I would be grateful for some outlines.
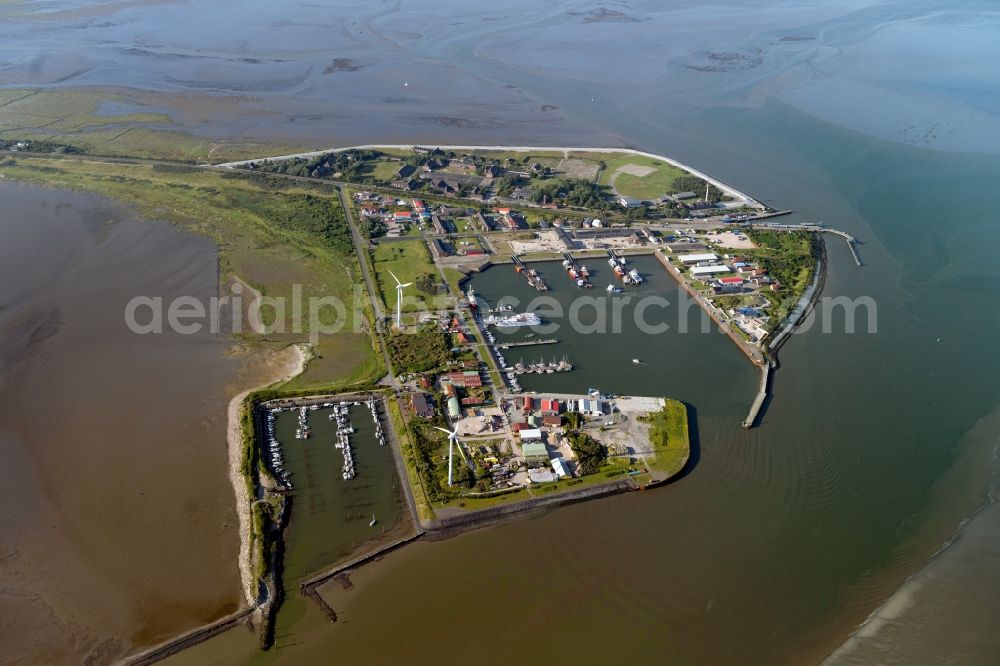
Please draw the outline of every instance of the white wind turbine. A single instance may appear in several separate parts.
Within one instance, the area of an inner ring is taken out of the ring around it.
[[[453,460],[453,446],[458,443],[457,427],[455,431],[450,431],[444,428],[436,427],[440,431],[444,432],[448,435],[449,445],[448,479],[448,485],[453,486],[453,468],[452,464]],[[461,448],[459,444],[460,452]]]
[[[397,303],[396,322],[397,328],[402,328],[401,315],[401,310],[403,295],[403,290],[404,288],[412,285],[414,283],[401,283],[397,277],[390,271],[388,271],[397,283],[396,289],[397,293]]]

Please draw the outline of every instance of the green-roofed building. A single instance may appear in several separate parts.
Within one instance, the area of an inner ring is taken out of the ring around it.
[[[547,448],[545,444],[540,442],[531,442],[529,443],[524,443],[522,447],[526,462],[545,462],[549,459]]]

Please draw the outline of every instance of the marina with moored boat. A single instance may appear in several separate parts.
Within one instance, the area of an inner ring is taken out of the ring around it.
[[[590,280],[590,271],[586,266],[578,263],[570,253],[566,252],[562,264],[570,278],[579,288],[592,288],[593,284]]]
[[[536,269],[527,267],[519,257],[515,255],[511,258],[515,267],[515,271],[524,275],[527,279],[529,286],[541,292],[548,291],[548,287],[544,280]]]
[[[296,418],[295,439],[309,439],[312,431],[308,417],[309,413],[330,409],[328,419],[336,425],[334,448],[340,451],[343,459],[341,474],[342,479],[346,481],[354,479],[357,474],[351,440],[351,436],[357,431],[350,421],[350,407],[355,406],[366,406],[370,411],[373,420],[375,438],[380,446],[385,445],[385,437],[375,400],[370,399],[363,401],[322,402],[306,405],[273,407],[266,410],[266,451],[270,469],[286,491],[293,491],[292,473],[286,469],[282,447],[276,436],[276,418],[283,412],[295,412]]]

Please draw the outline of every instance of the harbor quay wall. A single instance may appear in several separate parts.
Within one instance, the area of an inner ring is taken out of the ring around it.
[[[704,298],[693,289],[683,278],[676,269],[662,253],[653,252],[657,259],[686,292],[693,298],[712,319],[730,338],[754,365],[766,364],[761,351],[753,347],[735,333],[730,326],[721,319],[717,313],[705,303]]]

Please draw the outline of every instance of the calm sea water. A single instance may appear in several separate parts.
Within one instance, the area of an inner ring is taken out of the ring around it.
[[[1000,20],[994,7],[975,2],[745,2],[693,7],[688,3],[521,3],[472,9],[466,3],[317,6],[253,3],[253,11],[197,2],[131,7],[99,16],[68,14],[3,26],[4,82],[123,85],[169,93],[207,92],[239,103],[214,115],[178,104],[176,119],[204,131],[346,144],[382,141],[633,145],[679,158],[806,219],[828,222],[861,238],[865,268],[857,269],[841,243],[831,243],[827,296],[872,297],[879,304],[877,335],[808,332],[785,346],[772,402],[761,429],[741,431],[753,370],[722,337],[692,343],[676,335],[632,343],[663,371],[660,378],[620,364],[622,338],[608,337],[592,359],[581,348],[579,375],[691,401],[698,412],[698,456],[693,472],[669,488],[562,509],[545,517],[402,550],[354,576],[355,586],[335,599],[345,621],[331,627],[311,608],[269,660],[396,660],[426,653],[451,661],[526,653],[542,658],[673,660],[704,663],[821,661],[896,590],[895,601],[839,659],[933,662],[958,654],[966,662],[997,662],[997,642],[979,627],[1000,624],[996,606],[976,594],[977,582],[995,576],[996,511],[981,511],[955,546],[941,554],[913,586],[899,590],[991,495],[998,430],[997,268],[1000,141],[996,125]],[[237,631],[180,656],[179,661],[241,661],[253,652],[252,639]]]

